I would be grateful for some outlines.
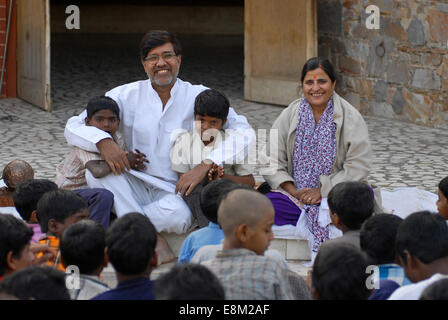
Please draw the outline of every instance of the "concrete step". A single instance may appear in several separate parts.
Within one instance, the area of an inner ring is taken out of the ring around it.
[[[287,260],[310,260],[310,256],[308,242],[307,240],[292,239],[274,238],[271,243],[269,248],[278,250],[283,257]],[[177,258],[181,247],[184,240],[188,234],[179,234],[162,232],[161,234],[167,241]]]

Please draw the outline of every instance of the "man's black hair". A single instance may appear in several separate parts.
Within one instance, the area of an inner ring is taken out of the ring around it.
[[[352,181],[350,182],[342,182],[335,185],[330,191],[328,195],[328,204],[330,209],[333,214],[337,214],[341,222],[350,230],[356,230],[360,229],[363,222],[373,214],[374,206],[374,201],[373,190],[365,183]]]
[[[20,183],[14,192],[13,197],[14,204],[17,210],[20,215],[25,221],[29,221],[31,216],[32,211],[37,210],[37,204],[40,199],[46,192],[58,189],[58,186],[53,182],[49,180],[45,179],[31,179]]]
[[[154,295],[157,300],[225,300],[225,290],[218,278],[207,268],[199,264],[185,263],[186,264],[176,265],[171,268],[170,271],[164,274],[157,279],[154,284]]]
[[[406,259],[405,250],[425,264],[428,264],[438,259],[448,257],[448,226],[444,218],[438,214],[427,211],[420,211],[412,214],[405,218],[398,228],[395,245],[396,252],[401,258],[404,264],[407,264]]]
[[[325,71],[325,72],[331,80],[333,84],[336,79],[336,74],[335,76],[334,68],[330,61],[321,57],[314,57],[307,60],[302,69],[301,76],[301,82],[303,83],[305,77],[307,72],[312,71],[318,68],[320,68]]]
[[[323,244],[320,248],[313,265],[312,276],[312,287],[317,291],[320,300],[366,300],[371,293],[366,284],[367,276],[366,269],[368,265],[364,255],[358,248],[351,244],[347,243],[333,243],[329,242]]]
[[[226,121],[229,112],[230,104],[228,98],[218,91],[214,89],[208,89],[203,91],[195,98],[194,109],[194,115],[206,116],[213,117],[220,119],[224,122]]]
[[[444,178],[439,182],[439,183],[438,187],[443,195],[448,199],[448,176]]]
[[[441,279],[433,283],[427,287],[425,289],[422,293],[420,297],[420,300],[448,300],[448,280],[446,277],[445,279]]]
[[[213,223],[217,223],[217,213],[220,201],[222,195],[232,190],[239,185],[239,184],[229,179],[221,179],[219,180],[215,180],[211,182],[204,187],[201,192],[200,203],[201,209],[205,217]]]
[[[360,235],[360,244],[361,248],[368,256],[372,264],[386,264],[395,262],[395,241],[398,228],[403,219],[396,215],[383,213],[385,214],[378,214],[371,217],[365,221],[361,228]]]
[[[166,43],[172,43],[175,55],[182,55],[182,48],[180,43],[176,35],[163,30],[152,30],[145,34],[141,40],[139,50],[140,48],[140,57],[142,61],[147,57],[148,52],[155,48],[163,45]]]
[[[104,263],[104,252],[106,244],[106,233],[104,227],[96,221],[90,220],[82,220],[72,225],[63,232],[60,242],[61,257],[65,266],[74,265],[78,267],[81,274],[92,274],[100,268]]]
[[[120,117],[119,107],[116,101],[109,97],[105,96],[100,96],[98,97],[92,98],[87,104],[87,117],[88,119],[92,119],[93,115],[98,112],[102,110],[109,110],[113,112],[117,117],[119,121]]]
[[[37,205],[37,216],[42,232],[46,233],[48,230],[48,223],[51,218],[63,224],[66,219],[84,209],[88,208],[86,201],[79,195],[73,191],[58,189],[59,190],[50,191],[44,194],[38,202]]]
[[[113,222],[111,226],[106,233],[106,244],[109,260],[115,269],[122,274],[129,275],[136,275],[144,272],[154,254],[157,241],[157,232],[151,221],[145,216],[139,213],[128,213]]]
[[[13,257],[19,258],[22,254],[23,250],[29,243],[33,235],[33,231],[22,221],[11,215],[7,214],[0,214],[0,276],[4,275],[7,268],[7,256],[9,252],[12,252]]]
[[[0,292],[14,296],[21,300],[70,300],[70,296],[66,286],[65,277],[65,273],[49,266],[33,266],[35,267],[26,268],[13,273],[5,277],[0,283]]]

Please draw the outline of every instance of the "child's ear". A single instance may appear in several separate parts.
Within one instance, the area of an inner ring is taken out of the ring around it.
[[[37,210],[33,210],[31,213],[29,222],[35,224],[39,222],[37,216]]]
[[[90,126],[90,119],[86,117],[85,120],[85,124],[88,126]]]
[[[241,243],[245,243],[247,240],[248,225],[242,224],[240,226],[239,224],[235,230],[235,236],[237,241]]]
[[[7,254],[6,259],[6,264],[9,270],[15,271],[17,268],[15,262],[15,258],[13,256],[13,251],[9,251]]]

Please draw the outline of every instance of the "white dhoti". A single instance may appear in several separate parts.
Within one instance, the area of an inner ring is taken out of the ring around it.
[[[114,194],[114,210],[119,218],[127,213],[134,212],[142,213],[147,216],[154,225],[158,232],[172,232],[180,234],[187,232],[192,222],[192,217],[191,212],[187,205],[181,197],[171,192],[166,191],[146,183],[130,174],[126,173],[117,176],[110,174],[102,178],[94,178],[88,170],[86,170],[86,177],[87,183],[90,188],[106,188]]]

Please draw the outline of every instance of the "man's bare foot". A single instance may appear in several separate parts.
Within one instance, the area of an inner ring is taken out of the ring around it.
[[[157,252],[158,260],[158,266],[159,266],[164,263],[170,262],[176,259],[176,258],[173,252],[169,246],[166,240],[159,234],[157,236],[157,244],[155,250]]]

